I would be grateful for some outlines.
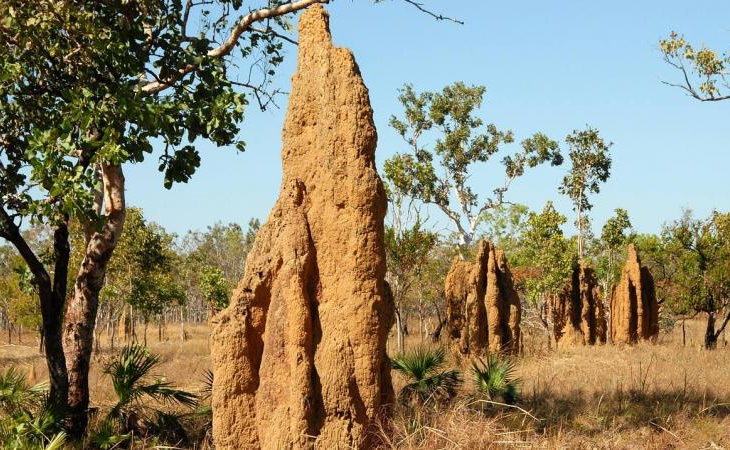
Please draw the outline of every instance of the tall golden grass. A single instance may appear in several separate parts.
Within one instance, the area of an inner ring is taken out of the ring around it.
[[[517,358],[517,375],[523,380],[521,398],[515,407],[486,404],[474,394],[468,361],[452,356],[447,365],[461,368],[465,379],[459,396],[449,404],[411,409],[397,407],[393,419],[375,428],[385,448],[411,449],[474,448],[650,448],[730,448],[730,350],[722,338],[718,350],[708,351],[701,348],[704,322],[687,321],[686,346],[683,342],[680,326],[668,334],[663,333],[656,345],[642,344],[631,347],[607,346],[583,347],[560,351],[547,349],[544,332],[536,329],[526,331],[525,354]],[[148,341],[151,351],[162,357],[158,373],[182,388],[195,391],[201,386],[204,373],[210,364],[207,326],[188,327],[189,339],[181,343],[172,332],[168,341],[158,342],[156,336]],[[7,345],[0,341],[0,369],[12,365],[26,369],[32,382],[46,379],[45,364],[32,335],[23,338],[27,345]],[[114,397],[110,382],[102,374],[103,365],[115,354],[102,339],[101,351],[95,353],[91,376],[91,395],[95,406],[105,407],[113,403]],[[406,346],[434,345],[416,336],[406,338]],[[395,388],[399,389],[405,381],[394,373]],[[207,441],[196,444],[196,448],[209,446]]]

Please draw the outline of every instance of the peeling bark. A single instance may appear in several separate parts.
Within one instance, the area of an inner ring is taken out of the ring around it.
[[[103,286],[107,264],[111,257],[123,230],[126,212],[124,189],[124,178],[121,166],[106,165],[102,167],[103,197],[105,220],[99,229],[90,224],[87,226],[85,254],[76,278],[73,293],[69,300],[66,308],[63,340],[69,381],[68,401],[71,414],[70,421],[70,433],[75,436],[82,436],[87,424],[87,411],[89,403],[89,391],[88,378],[90,361],[93,348],[94,332],[98,307],[99,293]]]

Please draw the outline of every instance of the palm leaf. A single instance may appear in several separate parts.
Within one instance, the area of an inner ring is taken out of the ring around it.
[[[140,425],[144,423],[148,427],[158,419],[150,419],[151,415],[157,418],[164,417],[169,419],[170,415],[158,410],[142,401],[143,398],[149,398],[165,404],[177,404],[192,407],[197,406],[198,396],[194,394],[174,387],[172,383],[159,378],[149,381],[150,373],[160,361],[156,355],[150,354],[146,348],[134,344],[122,350],[118,358],[110,363],[105,369],[105,373],[111,377],[114,390],[119,400],[110,410],[105,420],[111,428],[111,423],[116,423],[116,435],[122,439],[129,431],[139,431]],[[110,433],[102,433],[98,438],[102,439]],[[152,428],[162,433],[164,429]]]
[[[472,372],[477,391],[484,395],[491,400],[496,400],[500,399],[509,404],[515,403],[519,395],[520,379],[514,376],[515,368],[515,364],[512,359],[504,358],[497,355],[490,355],[485,359],[477,359],[472,364]]]
[[[38,407],[43,398],[43,394],[47,389],[47,383],[41,383],[34,386],[28,386],[25,375],[21,373],[14,367],[10,367],[4,372],[0,373],[0,408],[7,414],[17,413],[18,411]]]
[[[424,404],[432,400],[442,400],[452,398],[462,381],[460,374],[457,370],[440,371],[440,367],[445,361],[446,352],[443,348],[430,349],[422,348],[417,348],[391,359],[391,366],[410,381],[401,391],[399,395],[400,400],[404,403],[414,400]]]
[[[170,403],[181,404],[185,406],[192,407],[197,406],[198,396],[192,393],[182,390],[174,388],[172,384],[161,379],[157,379],[150,384],[139,386],[139,391],[150,397],[165,403]]]

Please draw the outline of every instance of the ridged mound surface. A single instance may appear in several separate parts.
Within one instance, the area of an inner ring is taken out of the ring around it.
[[[626,262],[624,266],[619,284],[613,288],[611,303],[611,338],[613,343],[633,344],[640,340],[655,341],[659,333],[658,316],[658,307],[653,278],[647,267],[642,267],[640,259],[633,245],[629,245]]]
[[[463,355],[482,355],[490,351],[499,351],[513,353],[519,352],[521,309],[518,294],[514,288],[511,274],[504,253],[485,241],[480,241],[475,261],[471,262],[455,258],[445,280],[445,292],[447,307],[447,335],[453,346]]]
[[[283,134],[283,180],[280,194],[247,259],[245,272],[228,307],[213,319],[212,356],[214,377],[213,396],[213,435],[217,449],[265,448],[361,448],[369,446],[366,431],[383,406],[393,402],[393,393],[385,342],[393,320],[393,307],[389,289],[385,281],[384,220],[387,200],[375,167],[376,132],[367,90],[350,51],[332,46],[327,13],[321,6],[313,6],[300,19],[298,67],[294,76]]]

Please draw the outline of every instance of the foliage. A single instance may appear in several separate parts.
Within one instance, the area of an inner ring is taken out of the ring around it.
[[[196,395],[176,388],[170,383],[159,377],[150,380],[151,372],[159,363],[159,357],[149,353],[145,347],[134,344],[123,349],[117,358],[108,365],[103,372],[111,378],[117,400],[104,419],[106,423],[96,439],[100,440],[105,437],[114,435],[119,436],[126,434],[139,435],[158,435],[166,433],[174,440],[185,440],[184,431],[178,420],[177,416],[150,405],[150,401],[163,405],[195,407],[198,399]]]
[[[493,196],[482,202],[468,183],[470,169],[474,164],[487,162],[499,151],[502,144],[512,143],[514,139],[511,131],[501,131],[493,124],[484,125],[484,121],[477,116],[486,89],[482,86],[469,86],[460,81],[445,87],[441,92],[416,92],[411,85],[405,85],[400,91],[399,99],[405,110],[402,119],[392,115],[390,124],[409,146],[409,152],[397,154],[386,161],[384,168],[385,177],[391,184],[391,188],[401,194],[438,207],[455,225],[460,236],[461,245],[466,247],[470,245],[486,211],[504,203],[504,196],[512,182],[524,173],[525,169],[549,162],[558,166],[562,161],[557,142],[540,133],[522,141],[522,150],[501,159],[505,172],[505,183],[493,189]],[[430,131],[435,131],[437,136],[431,145],[424,142]],[[453,197],[458,201],[459,209],[454,208],[451,203]]]
[[[602,230],[601,239],[607,248],[612,250],[616,250],[626,243],[630,236],[625,232],[631,229],[632,225],[629,218],[627,211],[618,207],[615,211],[615,215],[607,220]]]
[[[691,310],[699,312],[712,312],[726,304],[730,298],[730,214],[715,212],[707,219],[695,219],[690,211],[685,211],[683,217],[665,227],[663,237],[668,243],[668,251],[678,270],[674,278],[681,288],[672,300],[680,303],[676,306],[688,306]]]
[[[193,307],[207,309],[212,306],[214,310],[219,310],[227,306],[232,290],[233,284],[242,278],[245,266],[245,260],[252,247],[261,224],[258,219],[250,219],[247,230],[234,223],[227,224],[217,223],[209,227],[204,231],[190,231],[185,236],[179,251],[183,259],[180,268],[187,299],[193,303]]]
[[[430,254],[437,244],[438,238],[437,234],[423,229],[423,223],[417,213],[414,223],[410,226],[402,224],[402,220],[394,220],[394,226],[386,226],[384,239],[386,248],[387,274],[391,288],[396,309],[396,316],[399,350],[403,350],[403,337],[407,316],[404,317],[404,310],[409,306],[408,301],[413,288],[418,284],[424,281],[424,277],[429,273],[429,267]],[[421,290],[413,303],[418,303],[417,309],[422,312],[424,290]]]
[[[456,390],[462,381],[460,373],[456,370],[440,370],[445,361],[446,353],[443,348],[429,349],[420,347],[399,355],[391,360],[392,367],[408,380],[408,384],[403,387],[399,395],[400,401],[404,403],[416,402],[426,404],[431,401],[436,402],[450,399],[456,395]]]
[[[632,225],[626,210],[617,207],[614,216],[609,218],[603,226],[599,244],[601,248],[596,267],[597,273],[600,278],[604,280],[604,292],[611,292],[611,288],[617,281],[620,275],[621,264],[617,264],[618,256],[627,244],[632,238],[631,229]]]
[[[511,405],[515,403],[519,396],[521,381],[514,376],[515,368],[515,364],[513,360],[495,354],[491,354],[485,359],[478,359],[473,362],[471,368],[477,390],[489,400],[503,402]]]
[[[518,250],[520,236],[525,230],[530,214],[529,207],[519,204],[500,205],[483,213],[484,236],[507,254],[511,254],[514,251]]]
[[[230,287],[221,270],[215,267],[206,267],[200,277],[200,288],[203,295],[208,304],[216,311],[221,310],[228,306],[230,299]]]
[[[47,387],[46,383],[33,386],[28,386],[24,375],[14,368],[10,367],[0,374],[0,444],[3,448],[12,449],[59,449],[63,447],[66,439],[63,429],[64,417],[59,407],[51,403],[47,393]]]
[[[40,324],[40,312],[38,303],[33,294],[28,292],[29,279],[33,278],[29,276],[26,265],[18,265],[4,273],[0,274],[0,301],[10,321],[17,325],[35,328]]]
[[[139,162],[152,150],[151,139],[158,139],[164,144],[159,166],[165,175],[165,185],[187,181],[200,164],[200,157],[193,143],[199,137],[220,145],[237,144],[241,150],[244,144],[235,139],[247,100],[231,81],[234,71],[227,70],[224,59],[207,56],[218,36],[230,23],[226,20],[211,22],[202,19],[198,30],[186,29],[189,15],[178,1],[86,5],[82,8],[74,2],[57,5],[46,2],[13,2],[8,3],[1,29],[6,45],[0,54],[3,69],[0,78],[0,115],[2,119],[2,151],[7,160],[2,181],[9,195],[4,202],[7,207],[19,213],[58,220],[61,214],[94,217],[95,164],[103,162],[117,165],[123,162]],[[244,58],[262,49],[271,71],[281,60],[281,41],[271,33],[249,33],[237,43]],[[224,12],[208,7],[196,12],[206,17],[217,12],[224,17],[243,6],[234,1],[223,6]],[[171,78],[176,80],[164,91],[144,90],[145,85]],[[21,189],[24,185],[37,186],[38,198],[31,195],[36,191]],[[196,70],[176,75],[177,69],[191,66]],[[271,26],[282,23],[273,19]]]
[[[581,131],[576,130],[565,139],[569,147],[569,157],[571,164],[569,172],[565,175],[559,188],[559,192],[569,197],[573,204],[573,209],[576,213],[576,226],[578,230],[578,249],[580,258],[584,256],[584,242],[587,231],[590,227],[590,221],[586,214],[593,208],[589,200],[589,193],[597,194],[600,190],[600,183],[606,182],[610,175],[612,161],[609,151],[612,144],[605,142],[596,129],[589,127],[585,130]]]
[[[145,219],[143,211],[139,208],[128,208],[126,224],[115,251],[115,257],[109,262],[105,284],[100,296],[102,301],[109,310],[122,311],[125,303],[131,305],[147,319],[153,316],[161,314],[166,307],[183,304],[187,298],[176,273],[179,266],[178,256],[173,247],[174,236],[168,233],[160,226]],[[72,259],[74,265],[79,264],[84,254],[84,235],[79,223],[74,223],[71,228],[71,238],[73,246]]]
[[[549,296],[558,294],[570,276],[574,259],[570,242],[564,237],[561,227],[567,219],[554,208],[552,202],[548,202],[540,213],[530,212],[523,234],[520,241],[521,245],[518,257],[521,265],[531,267],[531,276],[527,276],[524,282],[528,300],[534,305],[538,305],[546,300]]]
[[[730,99],[730,83],[727,78],[730,69],[730,55],[719,55],[717,51],[703,46],[697,49],[676,32],[671,32],[668,38],[660,41],[660,46],[664,60],[682,74],[682,80],[680,84],[670,83],[665,84],[683,89],[690,96],[701,101],[716,101]]]

